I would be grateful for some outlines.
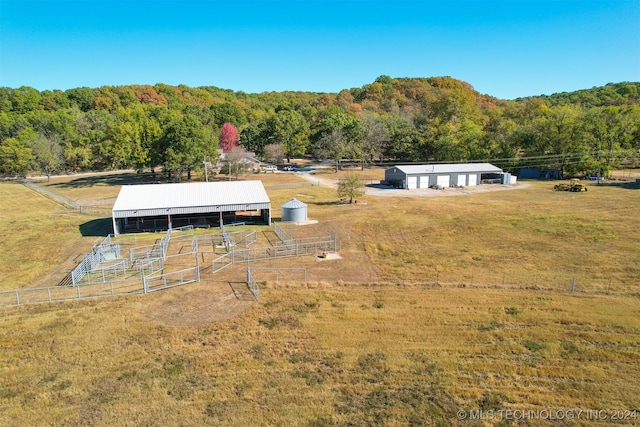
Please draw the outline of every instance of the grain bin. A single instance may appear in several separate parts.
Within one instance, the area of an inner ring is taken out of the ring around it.
[[[281,213],[282,211],[281,220],[283,222],[302,222],[307,221],[307,205],[300,201],[294,198],[287,202],[281,206]]]

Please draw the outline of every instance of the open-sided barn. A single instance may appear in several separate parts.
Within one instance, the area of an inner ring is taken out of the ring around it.
[[[115,235],[128,232],[155,231],[189,225],[206,227],[219,225],[221,220],[225,223],[238,221],[261,222],[271,225],[271,203],[261,181],[226,181],[220,182],[130,185],[122,187],[112,210],[113,229]]]
[[[441,187],[464,186],[473,186],[481,184],[484,179],[500,179],[503,172],[501,169],[488,163],[467,163],[465,164],[435,164],[413,165],[399,165],[391,167],[385,171],[385,180],[396,187],[405,189],[426,188],[437,186]]]

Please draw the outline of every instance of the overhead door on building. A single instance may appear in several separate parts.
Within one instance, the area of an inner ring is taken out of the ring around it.
[[[466,186],[467,176],[466,174],[459,174],[457,177],[457,185],[458,187],[462,187]]]
[[[407,188],[409,189],[413,189],[417,188],[417,176],[408,176],[407,179]]]
[[[437,178],[437,185],[441,187],[449,187],[450,185],[450,175],[438,175]]]
[[[477,174],[469,174],[468,179],[468,186],[476,186],[477,184]]]
[[[419,176],[418,188],[429,188],[429,176]]]

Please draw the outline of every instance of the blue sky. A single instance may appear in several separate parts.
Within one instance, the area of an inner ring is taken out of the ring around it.
[[[171,85],[212,86],[251,93],[288,90],[322,92],[335,92],[372,83],[377,76],[406,77],[450,76],[470,83],[479,92],[504,99],[585,89],[611,82],[640,81],[640,0],[514,0],[390,1],[352,0],[298,1],[131,0],[127,1],[75,0],[0,0],[0,86],[10,87],[31,86],[39,90],[112,85],[167,83]]]

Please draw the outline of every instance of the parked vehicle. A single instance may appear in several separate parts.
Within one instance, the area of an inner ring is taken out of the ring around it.
[[[566,191],[579,192],[588,191],[586,185],[581,184],[579,179],[571,179],[569,183],[564,183],[558,184],[554,186],[554,190],[559,191]]]
[[[265,166],[261,166],[261,171],[267,173],[265,172],[269,172],[274,173],[276,170],[277,172],[277,167],[274,165],[263,165]]]

